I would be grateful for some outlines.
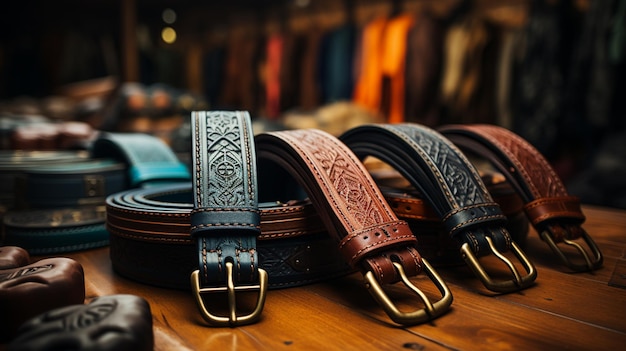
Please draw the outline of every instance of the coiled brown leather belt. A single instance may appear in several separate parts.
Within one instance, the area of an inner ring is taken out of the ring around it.
[[[318,130],[295,130],[260,134],[255,138],[258,161],[260,199],[276,199],[294,178],[305,191],[328,231],[337,243],[342,256],[350,265],[364,274],[367,288],[393,321],[400,324],[416,324],[438,317],[447,311],[452,301],[452,296],[446,285],[427,261],[422,258],[416,248],[416,239],[405,221],[398,220],[365,168],[351,151],[335,137]],[[425,307],[411,312],[400,312],[381,286],[401,281],[419,297]],[[442,296],[440,300],[433,303],[407,278],[425,272],[438,288]],[[264,186],[273,181],[275,186]]]
[[[565,265],[575,271],[590,271],[601,267],[603,259],[599,249],[593,240],[580,225],[586,220],[580,206],[580,201],[577,197],[569,196],[564,185],[546,159],[529,143],[514,133],[501,127],[490,125],[449,125],[439,129],[441,133],[465,151],[473,153],[490,161],[501,171],[518,192],[525,203],[525,211],[530,221],[542,238]],[[574,262],[572,252],[566,253],[561,248],[569,247],[582,256],[584,263]],[[590,257],[586,250],[575,240],[582,239],[587,245],[593,257]],[[561,242],[566,245],[560,247]]]
[[[340,139],[360,157],[373,156],[390,165],[401,173],[422,194],[424,199],[435,211],[443,223],[447,233],[460,243],[460,251],[467,264],[488,289],[500,292],[508,292],[525,288],[531,285],[536,277],[536,270],[517,244],[513,241],[504,226],[506,219],[499,206],[491,197],[476,170],[465,156],[448,141],[435,131],[429,128],[415,124],[381,124],[356,127],[343,134]],[[514,277],[509,280],[493,280],[477,258],[492,254],[506,264]],[[519,260],[526,271],[525,275],[521,274],[512,262],[502,254],[510,249]]]

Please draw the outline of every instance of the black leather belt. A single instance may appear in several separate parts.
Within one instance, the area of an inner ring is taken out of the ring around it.
[[[119,274],[142,283],[176,289],[190,289],[189,276],[199,266],[195,240],[190,236],[191,226],[191,214],[194,208],[192,187],[190,183],[131,190],[109,196],[106,201],[107,229],[110,233],[110,252],[113,269]],[[297,286],[320,281],[347,274],[352,270],[343,262],[336,251],[334,242],[329,238],[313,207],[308,202],[294,202],[286,203],[268,202],[259,204],[261,233],[258,238],[259,267],[268,272],[270,289]]]
[[[422,195],[424,200],[433,207],[450,236],[459,242],[461,255],[472,270],[488,289],[499,292],[508,292],[525,288],[531,285],[536,277],[536,270],[517,244],[513,241],[504,226],[506,219],[499,206],[491,197],[476,170],[462,153],[436,131],[416,124],[404,124],[390,125],[383,124],[357,127],[346,132],[339,138],[361,158],[373,156],[390,165],[401,173]],[[478,257],[493,254],[507,265],[513,276],[511,280],[494,280],[480,263]],[[520,274],[515,265],[502,253],[511,250],[519,260],[526,271],[525,275]]]
[[[107,196],[124,190],[132,186],[144,186],[163,181],[190,180],[189,172],[176,158],[172,151],[160,140],[149,135],[102,133],[94,143],[91,154],[84,152],[34,152],[5,154],[0,163],[0,168],[9,170],[8,180],[14,184],[13,201],[4,204],[9,210],[3,215],[3,244],[23,247],[32,254],[49,254],[88,249],[107,245],[109,236],[105,228],[104,203]]]
[[[335,137],[318,130],[296,130],[258,134],[255,140],[258,159],[260,200],[281,199],[295,179],[305,191],[328,231],[337,243],[342,256],[350,265],[364,274],[367,288],[393,321],[399,324],[417,324],[436,318],[447,311],[452,301],[452,296],[448,288],[428,262],[421,257],[416,248],[417,241],[405,221],[398,220],[365,168],[351,151]],[[383,285],[402,281],[422,302],[424,306],[411,312],[403,312],[398,309],[385,292]],[[440,300],[433,303],[407,278],[425,272],[438,288],[442,296]]]
[[[395,170],[386,169],[381,173],[379,167],[374,168],[370,166],[368,170],[398,218],[407,221],[413,232],[419,235],[420,254],[428,260],[434,267],[466,265],[465,261],[461,256],[459,250],[459,242],[449,236],[444,227],[440,217],[430,204],[424,200],[422,194]],[[505,227],[512,239],[522,247],[527,238],[529,225],[523,209],[522,201],[507,181],[498,173],[485,172],[481,177],[494,201],[498,203],[507,220]],[[369,159],[365,163],[366,167],[370,164]]]
[[[260,215],[258,207],[256,160],[250,117],[247,112],[213,111],[207,112],[192,112],[192,142],[193,192],[194,208],[191,214],[191,235],[197,243],[198,269],[191,274],[192,290],[202,316],[211,325],[228,325],[232,326],[253,323],[259,319],[264,306],[267,287],[267,272],[259,267],[259,260],[256,245],[257,237],[260,233]],[[229,310],[229,316],[218,316],[208,311],[201,294],[227,291]],[[255,308],[248,314],[238,316],[235,291],[252,290],[258,291],[258,298]]]
[[[451,125],[440,128],[441,133],[465,151],[485,158],[501,171],[518,192],[525,203],[525,211],[530,221],[542,238],[565,265],[576,271],[590,271],[601,267],[603,259],[599,249],[593,240],[581,226],[585,219],[580,206],[580,201],[577,197],[569,196],[564,185],[546,159],[529,143],[514,133],[501,127],[490,125]],[[593,257],[590,256],[577,239],[582,239],[587,245]],[[585,262],[573,262],[574,253],[578,253]],[[570,248],[572,252],[566,252],[561,248]]]

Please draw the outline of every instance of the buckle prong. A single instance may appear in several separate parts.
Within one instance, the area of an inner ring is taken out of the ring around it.
[[[371,271],[367,271],[364,276],[366,282],[366,286],[374,298],[381,306],[387,314],[395,323],[403,325],[412,325],[422,323],[435,318],[445,313],[449,308],[453,299],[451,292],[445,283],[428,262],[422,258],[422,262],[424,267],[424,271],[438,289],[443,297],[435,303],[431,303],[427,296],[409,280],[401,264],[396,262],[392,263],[399,274],[401,278],[402,283],[418,296],[426,308],[410,312],[401,312],[390,299]]]
[[[594,256],[594,261],[591,260],[586,250],[578,243],[572,240],[567,239],[563,239],[563,242],[567,245],[573,246],[581,254],[585,261],[586,265],[577,264],[573,263],[557,245],[547,229],[541,232],[541,237],[566,266],[575,271],[579,272],[595,270],[601,266],[603,261],[603,257],[602,254],[592,238],[591,238],[586,231],[582,230],[582,238],[587,244]]]
[[[202,288],[200,286],[200,275],[198,270],[192,272],[190,279],[194,296],[202,317],[210,326],[227,326],[234,327],[254,323],[259,319],[263,309],[266,297],[268,278],[267,272],[262,269],[258,268],[259,284],[251,285],[235,286],[233,276],[233,262],[225,262],[227,280],[226,286]],[[229,316],[218,316],[209,312],[202,297],[202,294],[209,293],[225,292],[227,293],[229,312]],[[250,314],[241,316],[237,315],[236,300],[236,291],[251,291],[254,290],[259,291],[255,308]]]
[[[534,266],[515,242],[511,242],[511,250],[520,261],[528,274],[522,277],[518,270],[512,262],[500,252],[498,251],[490,237],[485,236],[490,249],[495,256],[506,264],[513,275],[513,279],[509,280],[493,280],[488,274],[471,249],[468,243],[463,244],[460,250],[462,256],[468,265],[479,278],[487,289],[497,292],[510,292],[526,288],[532,284],[536,278],[537,272]]]

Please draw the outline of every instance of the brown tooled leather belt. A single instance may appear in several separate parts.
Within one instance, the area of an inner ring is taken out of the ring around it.
[[[460,254],[475,274],[489,290],[500,292],[508,292],[526,288],[533,284],[537,274],[535,268],[520,248],[512,239],[505,227],[506,217],[498,204],[492,198],[477,171],[466,157],[453,145],[434,130],[417,124],[379,124],[356,127],[343,134],[340,139],[361,158],[373,156],[395,168],[422,194],[424,201],[432,207],[443,224],[446,233],[459,244]],[[478,258],[492,254],[502,261],[513,275],[511,279],[493,279],[480,262]],[[508,251],[512,252],[521,263],[526,271],[523,275],[504,254]]]
[[[601,267],[603,259],[599,249],[593,240],[580,225],[586,220],[580,206],[580,200],[576,197],[570,196],[562,182],[548,162],[536,149],[521,137],[504,128],[492,125],[450,125],[439,128],[440,132],[465,151],[485,158],[492,162],[495,167],[501,171],[518,192],[525,203],[525,211],[531,223],[543,239],[564,264],[574,271],[590,271]],[[587,245],[592,257],[588,252],[576,239],[582,239]],[[583,257],[581,261],[574,258],[576,253]]]
[[[397,218],[361,162],[341,141],[327,133],[317,130],[294,130],[259,134],[255,138],[258,163],[259,199],[267,201],[271,199],[285,200],[294,178],[309,198],[329,233],[334,239],[344,260],[364,274],[367,288],[393,321],[399,324],[417,324],[436,318],[447,311],[452,301],[452,296],[446,285],[427,261],[418,254],[416,238],[406,222]],[[411,312],[401,312],[386,294],[383,285],[401,281],[420,298],[424,307]],[[442,295],[441,299],[432,303],[408,278],[423,273],[427,274],[437,287]]]

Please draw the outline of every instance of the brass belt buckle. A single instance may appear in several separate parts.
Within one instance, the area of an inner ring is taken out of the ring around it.
[[[191,282],[193,294],[200,310],[202,316],[207,323],[213,326],[228,326],[232,327],[255,323],[259,318],[263,309],[266,297],[268,278],[267,272],[262,269],[258,268],[259,281],[258,285],[235,286],[233,279],[233,262],[226,262],[227,285],[223,287],[200,288],[200,278],[198,269],[191,273]],[[207,293],[223,292],[227,292],[229,312],[229,316],[216,316],[208,311],[201,295]],[[248,291],[250,290],[259,290],[258,297],[255,308],[250,314],[242,316],[237,316],[236,303],[236,291]]]
[[[582,236],[584,240],[593,253],[594,258],[593,262],[589,257],[587,251],[578,243],[574,241],[566,239],[562,239],[566,245],[570,245],[580,252],[585,261],[586,265],[576,264],[570,260],[554,241],[548,230],[541,231],[541,237],[561,260],[563,263],[571,269],[578,272],[589,271],[595,270],[601,266],[603,261],[603,256],[593,239],[589,236],[587,232],[583,230]]]
[[[463,244],[460,250],[462,256],[468,265],[472,270],[480,279],[483,283],[485,287],[492,291],[505,293],[523,289],[531,285],[536,278],[537,273],[534,266],[515,242],[511,242],[512,251],[522,264],[528,274],[522,277],[512,262],[496,249],[490,237],[485,237],[491,250],[497,258],[504,262],[513,274],[513,280],[494,280],[490,277],[473,252],[467,243]]]
[[[413,292],[418,296],[424,304],[426,308],[410,312],[401,312],[390,299],[376,279],[373,273],[369,271],[364,275],[366,286],[374,298],[382,307],[390,318],[395,322],[402,325],[410,325],[422,323],[435,318],[445,313],[449,308],[453,299],[451,292],[445,283],[437,273],[423,257],[424,271],[437,287],[442,295],[441,299],[433,304],[423,292],[413,285],[405,273],[401,264],[393,261],[393,264],[400,276],[403,283]]]

